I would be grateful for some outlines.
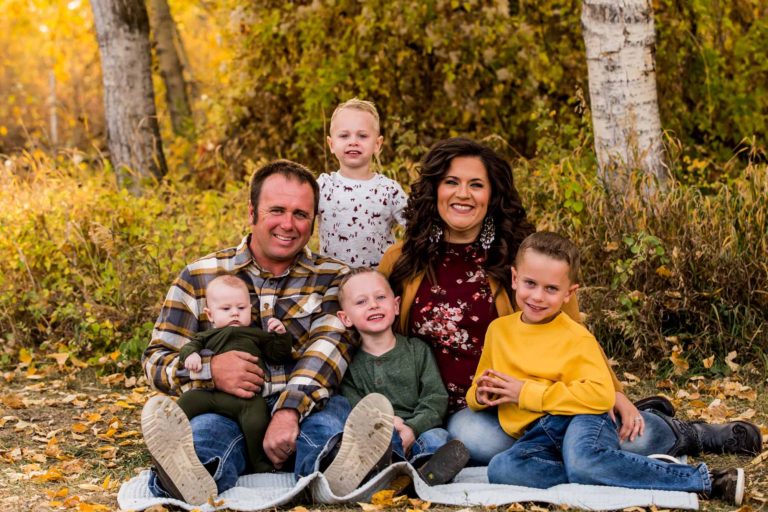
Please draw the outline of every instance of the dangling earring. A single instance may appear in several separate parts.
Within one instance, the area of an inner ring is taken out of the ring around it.
[[[433,244],[439,243],[442,239],[443,234],[443,230],[439,225],[433,224],[430,230],[429,239]]]
[[[480,243],[482,248],[486,250],[490,248],[492,244],[495,239],[496,231],[495,224],[494,220],[492,216],[486,216],[483,225],[479,238]]]

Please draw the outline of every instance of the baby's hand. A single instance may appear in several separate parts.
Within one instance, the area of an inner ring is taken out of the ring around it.
[[[199,372],[202,368],[202,363],[200,355],[196,353],[193,353],[186,358],[184,364],[185,368],[190,371],[195,372]]]
[[[284,325],[278,318],[272,317],[267,320],[267,328],[268,332],[275,332],[279,334],[283,334],[287,331]]]

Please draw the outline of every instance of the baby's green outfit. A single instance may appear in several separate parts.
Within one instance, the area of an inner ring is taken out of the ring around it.
[[[225,392],[214,390],[193,389],[182,394],[177,403],[190,419],[196,416],[207,413],[217,413],[237,421],[244,435],[251,465],[254,472],[270,472],[273,468],[263,450],[263,438],[270,420],[270,416],[265,399],[259,394],[250,399],[239,398]],[[265,372],[265,379],[268,373],[264,360],[278,364],[292,361],[291,357],[293,340],[290,334],[279,334],[252,327],[229,326],[209,330],[199,333],[180,350],[180,366],[187,357],[204,349],[212,351],[215,355],[230,351],[242,351],[259,357],[259,364]]]

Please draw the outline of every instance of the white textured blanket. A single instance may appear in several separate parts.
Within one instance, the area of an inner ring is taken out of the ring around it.
[[[142,510],[156,504],[173,504],[189,510],[197,508],[203,512],[207,512],[226,508],[239,511],[256,511],[293,503],[311,504],[312,502],[325,504],[367,502],[374,493],[382,489],[397,474],[407,473],[414,477],[416,491],[420,499],[438,504],[463,506],[486,505],[502,505],[517,502],[539,502],[570,506],[588,510],[610,510],[636,506],[645,507],[653,505],[660,508],[698,509],[697,495],[691,493],[570,484],[560,485],[546,490],[488,483],[485,467],[465,468],[451,484],[429,487],[418,478],[412,466],[402,461],[391,466],[348,496],[338,497],[332,494],[323,475],[318,473],[297,480],[289,473],[254,474],[242,476],[238,481],[238,485],[219,496],[217,506],[206,505],[194,507],[173,499],[152,497],[149,493],[147,485],[149,472],[145,471],[138,476],[123,484],[118,494],[118,503],[122,510]]]

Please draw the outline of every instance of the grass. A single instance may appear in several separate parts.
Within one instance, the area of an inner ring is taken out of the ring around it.
[[[4,373],[6,382],[0,396],[0,467],[3,477],[0,483],[0,510],[117,510],[116,496],[120,485],[149,466],[149,458],[141,440],[139,423],[141,406],[152,392],[141,382],[117,373],[99,377],[93,369],[77,370],[66,367],[63,372],[53,366],[31,375],[23,368]],[[680,417],[702,417],[716,399],[735,415],[755,412],[751,419],[768,432],[768,398],[761,383],[756,383],[754,400],[718,394],[719,386],[713,386],[695,396],[690,392],[701,380],[683,380],[674,389],[663,389],[670,397],[690,395],[686,398],[674,398]],[[747,467],[752,508],[765,507],[766,497],[760,490],[768,488],[768,465],[764,462]],[[751,457],[709,455],[697,459],[717,467],[749,464]],[[658,392],[656,379],[642,379],[627,390],[631,396],[638,397]],[[716,501],[701,501],[702,511],[721,511],[733,508]],[[304,502],[292,504],[323,510],[358,510],[359,506],[338,507],[316,506]],[[435,506],[431,510],[455,510],[455,507]],[[706,404],[703,413],[699,402]],[[526,510],[534,505],[525,503]]]

